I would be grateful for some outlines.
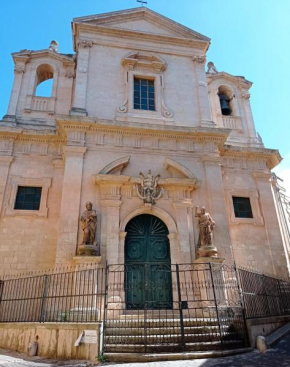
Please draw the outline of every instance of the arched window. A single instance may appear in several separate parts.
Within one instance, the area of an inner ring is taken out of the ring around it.
[[[43,64],[39,66],[38,67],[36,71],[36,78],[35,91],[34,95],[36,96],[43,97],[51,97],[52,93],[53,81],[54,71],[52,66],[48,64]]]
[[[233,100],[234,96],[230,88],[224,86],[220,86],[218,90],[218,95],[220,103],[221,111],[222,115],[227,115],[225,116],[231,115],[235,115]]]

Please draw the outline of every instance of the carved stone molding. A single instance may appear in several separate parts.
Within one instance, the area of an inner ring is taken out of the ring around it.
[[[128,110],[128,98],[118,107],[118,111],[122,113],[126,113]]]
[[[264,221],[261,212],[259,202],[259,193],[257,190],[235,189],[226,189],[225,192],[228,205],[227,205],[230,211],[230,215],[229,217],[231,224],[247,224],[260,225],[264,225]],[[250,199],[251,206],[253,215],[253,218],[239,218],[235,216],[235,212],[233,202],[233,196],[241,197],[245,197]]]
[[[173,111],[168,108],[165,103],[164,98],[164,92],[163,92],[161,105],[162,109],[162,115],[166,118],[172,118],[174,116]]]
[[[10,216],[28,216],[43,217],[47,217],[48,213],[47,203],[48,195],[48,191],[51,185],[51,178],[45,178],[47,177],[39,178],[27,178],[19,176],[11,176],[10,181],[10,189],[8,195],[8,202],[6,205],[5,215]],[[18,186],[27,186],[40,187],[42,188],[40,204],[39,210],[22,210],[14,209],[17,192]]]

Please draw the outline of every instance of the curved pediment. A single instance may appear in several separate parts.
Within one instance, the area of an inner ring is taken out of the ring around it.
[[[121,174],[122,170],[129,164],[131,156],[126,156],[121,158],[120,158],[112,162],[103,168],[99,173],[100,174],[110,174],[117,173]]]
[[[134,68],[137,66],[139,67],[153,69],[157,70],[162,71],[166,70],[166,62],[158,55],[151,53],[141,52],[137,51],[139,52],[133,51],[135,52],[131,52],[125,56],[122,60],[122,64],[125,66],[129,67]]]
[[[195,179],[197,179],[195,175],[187,168],[183,165],[175,161],[170,158],[166,158],[165,163],[165,168],[168,170],[172,169],[177,171],[186,178]]]

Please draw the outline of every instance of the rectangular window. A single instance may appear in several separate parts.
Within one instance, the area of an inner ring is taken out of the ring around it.
[[[250,200],[250,198],[244,197],[236,197],[232,196],[234,208],[235,216],[235,217],[240,218],[253,218],[252,210]]]
[[[18,186],[17,192],[14,209],[23,210],[39,210],[40,206],[41,192],[42,194],[42,187],[34,187],[22,186]]]
[[[134,109],[138,109],[155,111],[155,91],[154,80],[138,78],[134,78]]]

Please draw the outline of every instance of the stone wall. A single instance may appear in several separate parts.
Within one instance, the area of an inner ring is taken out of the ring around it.
[[[83,330],[96,330],[99,334],[99,325],[95,324],[79,324],[71,323],[67,324],[53,323],[47,323],[43,324],[37,323],[8,323],[6,324],[0,324],[0,348],[11,350],[22,353],[26,353],[28,349],[29,343],[35,342],[35,337],[38,336],[38,351],[37,355],[43,357],[61,359],[67,360],[71,359],[96,361],[98,357],[98,344],[85,344],[81,343],[77,348],[73,345]]]

